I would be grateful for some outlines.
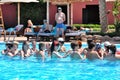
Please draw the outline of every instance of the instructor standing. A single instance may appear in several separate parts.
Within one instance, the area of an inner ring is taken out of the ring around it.
[[[64,39],[64,26],[65,28],[64,21],[66,20],[65,15],[62,11],[62,8],[60,7],[58,7],[58,11],[55,16],[55,18],[57,25],[56,24],[57,30],[57,37],[58,35],[58,38],[62,31],[62,36]]]

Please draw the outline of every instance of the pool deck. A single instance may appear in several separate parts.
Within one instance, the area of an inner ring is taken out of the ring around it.
[[[27,39],[27,37],[21,36],[19,37],[15,37],[15,41],[22,42],[22,41],[26,41]],[[2,35],[0,38],[0,41],[4,41],[4,37]],[[14,40],[13,39],[13,35],[11,38],[10,36],[10,41]],[[5,41],[9,40],[8,39],[8,36],[6,36],[6,40]]]
[[[18,41],[19,42],[27,41],[27,37],[21,36],[20,37],[17,36],[17,37],[15,37],[15,41]],[[111,43],[114,43],[114,44],[120,44],[120,41],[110,41]],[[4,38],[3,35],[0,37],[0,42],[3,42],[4,41]],[[8,40],[8,36],[6,36],[6,40],[5,40],[5,43]],[[13,36],[12,37],[10,37],[10,41],[12,41],[13,40]],[[35,40],[35,39],[32,39],[32,40]],[[83,42],[83,43],[86,43],[86,42]],[[32,41],[30,40],[30,41]],[[44,41],[45,42],[45,41]],[[51,41],[50,42],[51,42]]]

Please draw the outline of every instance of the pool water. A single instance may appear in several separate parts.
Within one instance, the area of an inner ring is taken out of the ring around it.
[[[18,58],[12,58],[4,56],[0,54],[0,80],[119,80],[120,78],[120,60],[111,61],[109,60],[102,60],[90,61],[86,60],[82,61],[70,61],[69,58],[61,59],[55,61],[51,60],[49,60],[43,63],[43,62],[38,61],[32,56],[29,58],[22,60],[21,59],[17,57]],[[0,47],[0,51],[4,49],[5,47],[4,43],[0,43],[1,49]],[[69,44],[65,44],[68,50],[70,48]],[[20,50],[22,46],[22,45],[20,42],[19,47]],[[83,44],[82,48],[83,47],[88,46],[85,44]],[[118,43],[117,45],[118,49],[120,46]]]

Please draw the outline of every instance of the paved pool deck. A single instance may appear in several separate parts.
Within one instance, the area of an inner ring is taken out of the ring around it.
[[[15,37],[15,41],[21,42],[26,41],[27,41],[27,37],[22,36],[18,37],[19,36]],[[6,36],[6,40],[4,40],[4,36],[2,35],[0,38],[0,42],[6,41],[4,42],[8,41],[8,35]],[[116,44],[120,44],[120,41],[109,41],[112,43]],[[10,41],[13,41],[13,36],[11,36],[10,39]],[[34,38],[30,40],[28,41],[36,40]],[[82,42],[85,43],[87,42]],[[44,42],[46,42],[45,40]],[[50,40],[50,42],[51,42],[51,41]]]

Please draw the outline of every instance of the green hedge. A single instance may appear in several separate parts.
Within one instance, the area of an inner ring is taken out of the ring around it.
[[[92,33],[86,33],[89,35],[99,35],[103,36],[107,35],[111,37],[118,36],[120,36],[120,33],[115,32],[109,33],[103,33],[99,32],[96,32]]]
[[[79,27],[90,28],[100,28],[100,25],[98,24],[73,24],[73,26],[79,28]],[[108,25],[109,29],[115,29],[115,26],[113,25]]]
[[[92,28],[94,32],[95,31],[100,31],[101,29],[100,25],[98,24],[73,24],[73,27],[76,27],[78,29],[81,27],[88,28]],[[115,29],[115,26],[113,25],[108,25],[108,28],[111,29]]]
[[[96,24],[74,24],[72,25],[78,28],[80,27],[89,28],[100,28],[100,25]]]

